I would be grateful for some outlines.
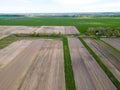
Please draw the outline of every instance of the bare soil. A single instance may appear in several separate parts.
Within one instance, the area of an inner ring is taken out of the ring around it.
[[[119,57],[120,59],[120,54],[118,53],[113,49],[108,47],[106,44],[99,40],[85,39],[85,40],[88,44],[93,50],[100,58],[105,65],[106,65],[116,78],[120,81],[120,60]]]
[[[120,50],[120,38],[102,38],[102,40],[106,42],[118,50]]]
[[[15,57],[12,59],[10,63],[5,66],[7,67],[2,68],[0,71],[0,90],[18,90],[18,88],[22,90],[65,90],[65,85],[64,70],[64,66],[63,49],[62,43],[61,41],[53,40],[46,40],[41,39],[37,40],[32,40],[28,43],[31,43]],[[25,41],[19,41],[22,42],[24,42]],[[15,45],[11,46],[12,47]],[[10,49],[5,49],[8,50]],[[5,51],[8,52],[10,51]],[[12,51],[11,53],[13,53]],[[10,56],[9,54],[8,56]]]
[[[4,67],[8,64],[18,55],[30,44],[31,44],[32,41],[24,40],[20,40],[22,41],[18,41],[13,43],[7,47],[3,49],[0,50],[0,69]]]
[[[94,59],[89,53],[79,40],[80,39],[74,38],[69,37],[68,39],[70,51],[71,58],[72,60],[72,64],[74,75],[76,85],[76,89],[79,90],[117,90],[116,88],[107,76],[100,67]]]

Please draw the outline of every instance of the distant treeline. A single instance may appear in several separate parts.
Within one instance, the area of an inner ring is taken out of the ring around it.
[[[104,13],[100,12],[102,13],[98,12],[99,13],[95,12],[97,13],[41,13],[31,14],[33,13],[29,14],[25,14],[25,16],[31,17],[35,17],[33,16],[38,17],[49,17],[47,16],[54,17],[120,17],[120,12],[102,12]]]
[[[120,17],[120,14],[107,14],[109,15],[105,14],[76,14],[72,15],[70,14],[66,15],[62,14],[64,15],[26,15],[24,16],[31,17]]]
[[[0,15],[0,17],[24,17],[24,15]]]
[[[41,14],[37,13],[33,14],[35,13],[31,14],[33,13],[30,14],[13,14],[15,15],[9,14],[1,14],[0,17],[50,17],[48,16],[53,17],[120,17],[120,12],[115,12],[117,13],[112,12],[114,13],[110,12],[109,13],[105,12],[107,13],[44,13],[46,14],[42,13]]]

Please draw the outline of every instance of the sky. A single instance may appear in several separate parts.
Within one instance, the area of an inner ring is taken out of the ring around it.
[[[120,0],[0,0],[0,13],[66,13],[83,12],[119,12],[120,10]]]

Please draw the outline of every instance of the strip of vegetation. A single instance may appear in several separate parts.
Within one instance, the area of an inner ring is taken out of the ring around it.
[[[76,90],[75,83],[74,76],[72,68],[71,59],[69,51],[68,42],[67,38],[65,37],[63,37],[63,41],[64,55],[64,62],[65,74],[66,88],[66,90]]]
[[[104,64],[101,60],[95,53],[87,44],[80,36],[79,38],[80,40],[87,49],[89,52],[95,59],[100,66],[106,74],[116,87],[118,90],[120,90],[120,83],[112,73]]]
[[[55,33],[55,32],[50,34],[46,33],[39,33],[35,32],[31,34],[27,34],[19,33],[13,35],[16,35],[18,37],[55,37],[53,38],[60,37],[69,36],[73,36],[77,37],[81,35],[82,34],[63,34],[59,32],[60,33]]]
[[[33,35],[35,34],[12,34],[4,38],[0,39],[0,49],[4,48],[10,44],[18,40],[25,39],[29,39],[38,38],[42,38],[43,37],[49,39],[47,38],[52,39],[59,39],[63,37],[62,35],[58,34],[49,34],[51,35],[43,34],[35,35],[37,34]]]
[[[107,27],[108,28],[102,27],[93,28],[95,27],[91,28],[88,28],[87,32],[86,30],[86,35],[92,36],[96,36],[109,37],[120,37],[120,27],[115,28]]]
[[[31,34],[25,34],[19,33],[15,34],[16,36],[21,37],[61,37],[64,36],[60,33],[58,33],[58,34],[54,32],[54,33],[49,34],[45,33],[39,33],[35,32]]]
[[[109,48],[111,48],[117,52],[120,53],[120,51],[106,42],[102,40],[101,41],[106,44]]]
[[[0,49],[1,49],[7,46],[20,38],[16,37],[18,36],[13,35],[9,35],[9,36],[2,39],[0,39]]]

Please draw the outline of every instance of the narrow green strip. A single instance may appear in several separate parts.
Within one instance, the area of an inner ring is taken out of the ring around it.
[[[111,48],[117,52],[118,53],[120,53],[120,50],[119,50],[108,43],[103,40],[101,40],[102,42],[106,44],[109,48]]]
[[[101,60],[95,53],[87,44],[80,36],[79,38],[82,43],[87,49],[89,52],[94,58],[103,70],[106,74],[116,87],[118,90],[120,90],[120,83],[112,73],[104,64]]]
[[[66,88],[66,90],[76,90],[74,76],[72,67],[70,54],[68,45],[68,41],[66,37],[63,38],[63,42],[64,56],[64,62],[65,74]]]
[[[19,38],[14,35],[9,35],[9,36],[2,39],[0,39],[0,49],[1,49],[7,46],[15,41],[19,39]]]

